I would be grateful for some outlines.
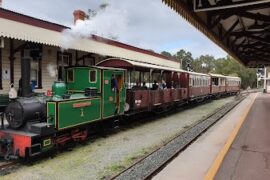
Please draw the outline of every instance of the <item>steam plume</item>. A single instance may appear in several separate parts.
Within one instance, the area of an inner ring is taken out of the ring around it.
[[[47,70],[50,76],[54,78],[58,77],[57,76],[57,68],[55,64],[50,63],[50,64],[47,65]]]
[[[127,24],[126,13],[123,11],[118,9],[112,5],[106,4],[101,4],[99,8],[97,10],[93,11],[94,10],[89,10],[89,19],[88,19],[84,21],[81,20],[77,20],[76,25],[74,25],[69,29],[64,30],[63,33],[64,37],[62,41],[62,46],[61,44],[62,49],[69,49],[71,45],[82,38],[87,38],[94,34],[95,35],[101,36],[107,38],[116,40],[120,37],[122,33],[126,31]]]

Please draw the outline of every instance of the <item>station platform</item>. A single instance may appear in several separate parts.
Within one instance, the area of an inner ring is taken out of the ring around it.
[[[231,179],[234,180],[252,180],[256,179],[263,180],[270,180],[270,95],[264,94],[260,94],[256,99],[246,119],[232,144],[217,173],[214,179],[223,180]]]
[[[270,179],[270,104],[270,94],[254,93],[251,94],[226,115],[216,124],[200,137],[184,151],[180,154],[160,172],[152,179],[159,180],[163,180],[167,179],[174,180],[189,179],[193,180],[210,179],[224,180],[231,179],[236,180],[263,179]]]

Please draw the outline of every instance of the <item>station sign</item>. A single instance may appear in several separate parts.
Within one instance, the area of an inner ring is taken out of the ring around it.
[[[194,6],[194,10],[195,12],[204,11],[219,10],[223,9],[227,9],[231,8],[240,7],[252,5],[264,3],[270,2],[270,0],[194,0],[193,2]]]

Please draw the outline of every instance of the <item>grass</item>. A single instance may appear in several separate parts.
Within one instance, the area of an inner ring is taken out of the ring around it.
[[[191,127],[192,126],[188,125],[186,125],[182,128],[187,129]]]

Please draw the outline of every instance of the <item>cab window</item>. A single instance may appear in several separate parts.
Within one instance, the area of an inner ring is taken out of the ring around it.
[[[95,70],[90,70],[89,73],[89,81],[92,83],[96,82],[96,77],[97,79],[96,75],[97,77],[97,71]]]
[[[75,70],[71,69],[67,71],[67,82],[74,82],[74,71]]]

